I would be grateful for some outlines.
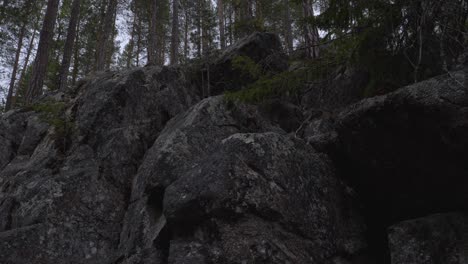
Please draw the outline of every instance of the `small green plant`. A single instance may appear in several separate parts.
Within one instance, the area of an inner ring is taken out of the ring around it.
[[[230,91],[225,94],[226,101],[242,101],[252,103],[257,103],[274,97],[289,96],[296,94],[303,89],[310,83],[325,79],[336,66],[334,63],[319,60],[300,62],[304,65],[294,70],[286,71],[276,74],[271,74],[262,72],[261,66],[257,64],[248,57],[238,56],[233,61],[233,67],[242,71],[245,77],[250,77],[256,81],[247,85],[244,89],[237,91]]]
[[[255,80],[261,77],[262,73],[262,69],[260,65],[259,65],[254,61],[250,58],[246,56],[237,56],[232,59],[232,65],[233,69],[238,71],[241,73],[241,77],[244,78],[250,78]]]
[[[46,101],[38,103],[31,106],[31,110],[32,110],[40,114],[40,119],[48,124],[54,128],[54,138],[60,143],[59,147],[65,150],[70,140],[71,136],[75,130],[75,126],[73,122],[67,117],[65,112],[66,108],[65,103],[57,101],[51,100]]]

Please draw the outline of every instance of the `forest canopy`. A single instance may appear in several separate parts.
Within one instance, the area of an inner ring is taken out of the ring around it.
[[[233,44],[238,40],[256,31],[272,32],[279,35],[285,51],[291,60],[307,60],[319,68],[327,68],[322,65],[359,68],[369,75],[368,95],[376,94],[381,90],[389,90],[452,70],[466,46],[467,32],[468,0],[227,0],[3,0],[0,6],[0,66],[2,97],[5,110],[30,103],[45,91],[65,89],[76,84],[78,79],[94,73],[110,69],[117,70],[147,65],[168,65],[183,64],[193,60],[209,59],[210,55]]]

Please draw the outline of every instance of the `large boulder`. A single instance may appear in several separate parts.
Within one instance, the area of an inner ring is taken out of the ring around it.
[[[422,216],[433,213],[468,209],[468,162],[468,95],[468,90],[463,85],[464,73],[460,71],[415,84],[387,95],[364,100],[344,110],[335,120],[338,139],[333,142],[338,165],[343,169],[343,174],[358,190],[367,202],[368,206],[389,223],[396,221]]]
[[[324,111],[311,112],[310,119],[299,133],[317,150],[331,156],[341,178],[356,190],[364,206],[363,215],[366,219],[369,243],[373,246],[372,251],[379,259],[379,263],[390,263],[390,258],[386,230],[389,226],[401,221],[438,213],[453,211],[463,211],[467,209],[468,191],[468,137],[468,89],[463,86],[464,71],[458,71],[405,87],[387,95],[366,99],[347,107],[338,114]]]
[[[128,187],[147,149],[151,147],[160,132],[171,118],[184,111],[199,100],[196,90],[187,78],[184,71],[178,68],[145,67],[120,73],[110,72],[94,79],[81,88],[81,92],[75,101],[72,110],[74,114],[79,146],[85,144],[92,147],[100,161],[101,171],[101,177],[105,178],[124,191],[129,191]]]
[[[63,101],[59,97],[49,96],[28,109],[9,113],[1,117],[0,124],[3,129],[0,133],[1,149],[6,151],[0,154],[0,250],[1,263],[110,263],[114,261],[115,251],[118,247],[121,225],[128,203],[132,180],[146,152],[165,125],[173,116],[187,109],[199,99],[196,91],[187,80],[184,72],[176,68],[147,67],[119,73],[106,72],[81,83],[73,95],[65,96]],[[60,112],[58,106],[64,106]]]
[[[121,237],[121,250],[127,263],[150,263],[152,257],[163,263],[305,263],[313,261],[320,263],[331,263],[341,257],[357,257],[366,247],[364,236],[365,229],[352,191],[341,183],[334,175],[334,170],[326,156],[318,154],[300,140],[286,136],[282,130],[272,127],[253,106],[225,103],[221,97],[214,97],[202,101],[186,113],[177,117],[170,122],[147,154],[134,182],[130,203]]]
[[[247,58],[252,62],[258,65],[263,73],[275,73],[287,70],[288,67],[287,58],[284,53],[280,39],[276,34],[270,33],[264,33],[256,32],[240,40],[223,51],[219,56],[209,63],[209,66],[204,70],[210,74],[204,77],[212,84],[211,95],[217,95],[227,91],[237,90],[250,83],[254,82],[256,77],[249,74],[249,69],[241,69],[233,66],[233,61],[237,58],[242,57]]]
[[[440,214],[412,220],[405,221],[397,224],[389,228],[389,242],[392,264],[455,264],[468,263],[468,215],[460,213],[452,213],[448,214]]]
[[[235,134],[223,140],[217,151],[206,157],[204,162],[194,167],[166,189],[163,206],[169,228],[174,231],[171,237],[178,242],[173,249],[171,244],[169,259],[171,263],[192,263],[180,257],[185,252],[178,250],[189,247],[199,258],[201,263],[256,263],[260,262],[273,263],[305,263],[312,261],[319,263],[332,263],[341,256],[355,256],[365,249],[364,229],[351,195],[345,192],[345,187],[338,182],[326,157],[318,155],[300,141],[274,133],[255,133],[253,134]]]

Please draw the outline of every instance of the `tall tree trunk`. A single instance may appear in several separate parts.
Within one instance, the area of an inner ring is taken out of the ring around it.
[[[204,57],[208,56],[209,49],[208,45],[209,35],[209,30],[206,22],[205,11],[207,9],[206,4],[207,4],[206,0],[201,0],[201,36],[202,42],[201,40],[202,48],[202,52]]]
[[[283,32],[285,40],[286,47],[289,54],[293,53],[293,42],[292,31],[291,22],[290,11],[289,0],[283,0],[284,11],[283,28]]]
[[[229,34],[229,44],[232,45],[234,40],[233,24],[234,22],[233,17],[234,13],[234,9],[231,3],[229,10],[230,9],[229,15],[228,20],[229,18],[229,28],[228,26]]]
[[[162,31],[160,31],[158,35],[159,35],[158,40],[159,38],[160,42],[157,47],[161,47],[157,50],[157,56],[158,60],[157,61],[157,65],[164,65],[165,63],[166,47],[166,43],[165,32],[163,28]]]
[[[15,60],[14,63],[8,92],[6,100],[5,111],[7,111],[11,109],[12,105],[13,95],[13,91],[15,86],[16,76],[18,68],[21,51],[23,45],[23,41],[26,30],[26,24],[24,21],[21,27],[18,39],[18,43],[15,56]]]
[[[113,24],[114,26],[114,20],[115,14],[117,7],[117,0],[108,0],[107,5],[106,11],[102,22],[103,24],[102,29],[98,36],[98,41],[96,49],[96,57],[95,70],[100,71],[104,70],[107,64],[107,58],[109,43],[109,41],[114,31]]]
[[[133,18],[132,27],[131,38],[129,42],[129,52],[130,52],[127,57],[126,66],[126,68],[130,68],[132,65],[133,56],[135,43],[135,37],[137,24],[136,17],[137,19],[137,15],[135,12]]]
[[[72,58],[73,48],[75,41],[77,29],[77,24],[80,13],[80,4],[81,0],[73,0],[71,11],[71,15],[69,23],[68,28],[67,36],[64,48],[64,52],[63,56],[60,70],[59,74],[58,85],[57,86],[59,90],[63,90],[67,85],[67,81],[71,59]]]
[[[26,74],[28,66],[29,66],[29,62],[32,51],[34,47],[34,43],[37,31],[37,19],[34,25],[33,33],[30,39],[30,40],[27,52],[26,57],[24,61],[20,77],[18,84],[21,85],[24,83],[25,74]],[[16,98],[18,95],[17,93],[15,97],[13,97],[12,106],[14,106],[16,102]],[[17,92],[18,94],[18,89]]]
[[[313,6],[311,0],[302,0],[303,10],[305,20],[304,27],[304,35],[306,52],[306,56],[311,59],[319,58],[319,48],[318,44],[319,42],[319,38],[318,29],[315,24],[310,22],[314,20]]]
[[[43,26],[40,34],[40,38],[37,52],[33,67],[32,75],[31,77],[26,95],[26,103],[31,103],[33,99],[41,94],[48,63],[50,45],[53,39],[53,35],[55,26],[55,22],[57,15],[59,3],[59,0],[48,0],[46,12],[44,19]]]
[[[184,14],[184,24],[185,22],[184,29],[184,60],[187,60],[189,56],[189,43],[188,39],[189,29],[189,18],[188,9],[189,8],[185,7]]]
[[[136,66],[139,67],[140,63],[141,44],[142,34],[141,30],[142,28],[142,20],[140,16],[141,15],[138,15],[137,20],[138,20],[137,37],[137,42],[136,59]]]
[[[219,26],[220,40],[221,49],[224,49],[226,46],[225,28],[224,17],[224,5],[223,0],[218,0],[217,3],[217,10],[218,20]]]
[[[147,52],[148,50],[148,64],[156,64],[158,61],[158,37],[157,22],[157,18],[159,2],[158,0],[151,0],[150,14],[149,25],[149,34]]]
[[[202,11],[202,1],[204,0],[198,0],[197,11],[197,31],[198,37],[197,42],[197,53],[199,58],[203,57],[202,56],[202,16],[203,18]]]
[[[173,4],[172,23],[171,44],[170,64],[176,64],[178,63],[179,51],[179,0],[173,0]]]
[[[201,6],[202,0],[198,0],[197,7],[197,22],[196,20],[197,28],[197,51],[197,57],[200,58],[202,57],[202,16],[202,8]]]
[[[79,55],[80,47],[79,43],[80,39],[80,24],[82,16],[81,13],[78,17],[77,26],[77,30],[76,28],[77,33],[75,39],[74,51],[73,58],[73,62],[72,81],[72,86],[74,86],[76,82],[78,76],[80,64],[80,60]]]
[[[116,26],[117,10],[117,6],[115,6],[115,7],[112,11],[112,24],[111,29],[110,36],[107,41],[107,46],[105,56],[105,69],[109,69],[112,63],[113,56],[115,52],[115,45],[114,41],[118,32],[115,30]]]

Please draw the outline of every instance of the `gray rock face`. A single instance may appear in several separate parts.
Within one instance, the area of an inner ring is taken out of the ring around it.
[[[249,58],[254,62],[260,65],[263,71],[272,73],[284,71],[288,68],[287,58],[284,53],[280,39],[277,35],[270,33],[261,33],[257,32],[239,41],[225,50],[220,56],[210,63],[209,69],[210,75],[209,79],[213,86],[211,90],[211,95],[217,95],[227,91],[236,90],[254,81],[249,75],[239,70],[234,68],[232,63],[235,58],[241,56]]]
[[[452,213],[450,214],[440,214],[403,222],[397,224],[389,228],[389,241],[391,253],[392,263],[397,264],[460,264],[468,262],[468,215],[459,213]]]
[[[128,258],[140,258],[141,263],[146,253],[153,251],[151,255],[160,256],[161,263],[237,263],[302,263],[314,260],[320,263],[330,263],[334,256],[359,254],[367,246],[363,236],[365,229],[352,196],[334,176],[334,172],[326,156],[317,154],[303,142],[281,134],[281,130],[275,129],[259,115],[254,108],[243,105],[227,105],[220,96],[203,100],[186,113],[172,120],[147,154],[134,182],[132,201],[127,214],[121,239],[121,248]],[[278,132],[262,132],[274,130]]]
[[[459,84],[465,74],[461,71],[414,85],[385,96],[369,99],[347,108],[338,117],[325,111],[301,114],[301,108],[289,102],[280,101],[258,106],[229,102],[218,96],[203,99],[193,70],[171,67],[147,67],[119,73],[107,72],[82,82],[73,91],[46,95],[37,103],[64,105],[64,110],[47,117],[36,107],[8,112],[0,117],[0,262],[11,264],[35,263],[120,264],[262,263],[385,264],[389,241],[393,263],[466,263],[466,216],[462,214],[446,214],[408,221],[402,221],[439,212],[464,211],[468,196],[468,138],[468,97],[466,88]],[[262,64],[280,51],[276,37],[269,34],[254,34],[225,52],[213,67],[230,71],[228,78],[239,77],[226,64],[237,54],[245,55]],[[315,117],[303,122],[311,114]]]
[[[460,71],[416,84],[387,95],[364,100],[345,110],[336,118],[338,138],[337,147],[341,159],[348,168],[346,177],[357,186],[360,192],[377,212],[390,222],[397,220],[412,218],[439,212],[467,209],[468,187],[468,150],[468,92],[461,84],[465,74]]]
[[[109,72],[83,84],[76,98],[64,103],[69,106],[66,113],[73,122],[73,135],[58,135],[53,127],[41,120],[41,113],[30,112],[13,114],[2,118],[1,125],[7,129],[2,131],[1,140],[8,143],[1,147],[7,149],[1,157],[2,164],[8,163],[0,173],[0,229],[2,240],[0,247],[0,259],[8,263],[109,263],[114,257],[119,238],[122,220],[127,206],[131,182],[146,151],[170,118],[186,109],[198,99],[184,78],[183,72],[170,68],[145,68],[118,74]],[[65,149],[61,146],[66,137],[72,138]]]

